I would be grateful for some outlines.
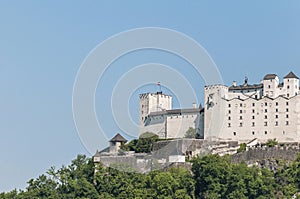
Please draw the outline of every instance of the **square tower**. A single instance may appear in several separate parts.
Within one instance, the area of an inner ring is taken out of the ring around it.
[[[161,93],[163,92],[158,92],[156,93],[147,93],[141,94],[139,95],[140,101],[140,124],[143,125],[144,123],[145,118],[152,112],[156,112],[161,111],[168,110],[172,109],[172,96]]]

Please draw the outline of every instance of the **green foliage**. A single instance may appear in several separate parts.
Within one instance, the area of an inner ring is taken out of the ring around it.
[[[297,194],[300,190],[300,156],[294,161],[289,164],[282,164],[282,168],[274,172],[256,167],[249,167],[245,164],[232,164],[230,156],[225,156],[211,155],[199,157],[193,159],[192,173],[184,168],[170,168],[166,171],[153,171],[148,174],[143,174],[131,172],[125,172],[118,169],[110,168],[105,168],[101,163],[94,165],[91,159],[87,158],[80,154],[69,166],[64,166],[58,170],[52,167],[44,174],[34,179],[29,180],[26,190],[15,190],[5,193],[0,193],[0,199],[67,199],[71,198],[78,199],[97,199],[101,198],[110,199],[149,199],[200,199],[209,198],[213,199],[220,198],[225,199],[248,198],[252,199],[277,198],[300,198]]]
[[[153,143],[158,141],[160,140],[158,136],[155,134],[149,132],[145,132],[147,133],[142,134],[139,139],[135,139],[131,141],[127,144],[122,145],[121,148],[122,150],[129,151],[134,151],[137,153],[150,153],[152,149],[153,145]]]
[[[266,144],[268,147],[274,147],[274,146],[278,145],[278,141],[275,139],[269,139]]]
[[[189,127],[189,128],[186,132],[184,137],[187,138],[197,138],[197,136],[196,129],[195,129],[191,127]]]
[[[239,148],[237,149],[237,153],[243,152],[246,151],[246,147],[247,147],[246,143],[241,143]]]

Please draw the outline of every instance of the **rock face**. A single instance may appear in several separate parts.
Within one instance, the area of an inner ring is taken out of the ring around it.
[[[274,147],[256,148],[250,149],[247,151],[235,154],[232,157],[232,162],[235,163],[240,163],[245,162],[247,165],[252,166],[258,166],[258,167],[270,169],[270,170],[275,171],[281,166],[280,164],[281,162],[285,162],[287,163],[292,161],[296,159],[298,154],[300,150],[298,146],[294,146],[296,147]]]

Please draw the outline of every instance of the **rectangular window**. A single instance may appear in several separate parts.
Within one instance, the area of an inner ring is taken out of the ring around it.
[[[289,121],[286,121],[286,125],[289,125]]]
[[[278,109],[276,109],[276,112],[278,112]]]
[[[240,110],[240,113],[242,113],[242,110]]]
[[[286,102],[286,105],[289,105],[289,102]]]
[[[264,122],[264,126],[267,126],[269,124],[266,122]]]
[[[252,126],[254,127],[255,126],[255,122],[252,122]]]
[[[228,123],[228,127],[231,127],[231,123]]]
[[[243,123],[240,123],[240,127],[244,126],[243,125]]]
[[[255,113],[255,110],[253,108],[252,113]]]
[[[241,121],[243,119],[241,115],[240,118]]]
[[[255,105],[255,103],[252,103],[253,108]]]
[[[267,115],[265,115],[265,119],[268,119]]]
[[[278,115],[275,115],[275,118],[278,119]]]
[[[231,110],[229,110],[228,113],[231,114]]]
[[[278,106],[278,102],[276,102],[276,106]]]
[[[267,109],[265,109],[265,113],[267,113]]]
[[[289,118],[289,115],[287,113],[286,118]]]
[[[268,105],[266,101],[265,104],[266,107]]]
[[[228,104],[228,107],[231,107],[231,104]]]
[[[286,112],[289,112],[289,109],[287,107]]]
[[[240,107],[242,107],[242,103],[240,103]]]
[[[252,119],[255,119],[255,116],[252,116]]]
[[[275,126],[278,126],[278,121],[276,121],[275,124]]]
[[[229,115],[228,120],[231,120],[231,117]]]

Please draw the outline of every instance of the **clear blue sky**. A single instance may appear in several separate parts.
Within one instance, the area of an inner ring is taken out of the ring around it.
[[[67,164],[80,153],[89,155],[81,143],[76,131],[72,115],[72,90],[77,71],[84,59],[95,46],[110,36],[129,29],[152,26],[174,29],[192,37],[206,49],[217,65],[226,84],[231,84],[232,80],[236,80],[241,84],[246,74],[251,83],[257,83],[267,73],[276,73],[281,77],[292,70],[300,77],[300,23],[300,1],[248,1],[247,3],[239,1],[192,1],[186,2],[176,1],[99,1],[0,1],[0,8],[0,124],[0,180],[0,191],[6,191],[15,188],[24,188],[28,180],[41,174],[54,165],[59,167],[63,164]],[[152,61],[166,63],[171,65],[186,64],[164,53],[150,51],[131,54],[115,63],[116,67],[115,71],[108,71],[106,79],[108,93],[115,81],[113,74],[118,73],[117,66],[147,63]],[[193,80],[192,70],[186,70],[181,73],[189,76],[200,102],[203,97],[202,93],[204,84],[202,80]],[[119,130],[109,115],[104,122],[108,138]],[[138,90],[131,100],[131,113],[137,120],[137,98]],[[151,85],[139,91],[155,91],[155,86]],[[95,99],[99,99],[102,95],[98,92]]]

